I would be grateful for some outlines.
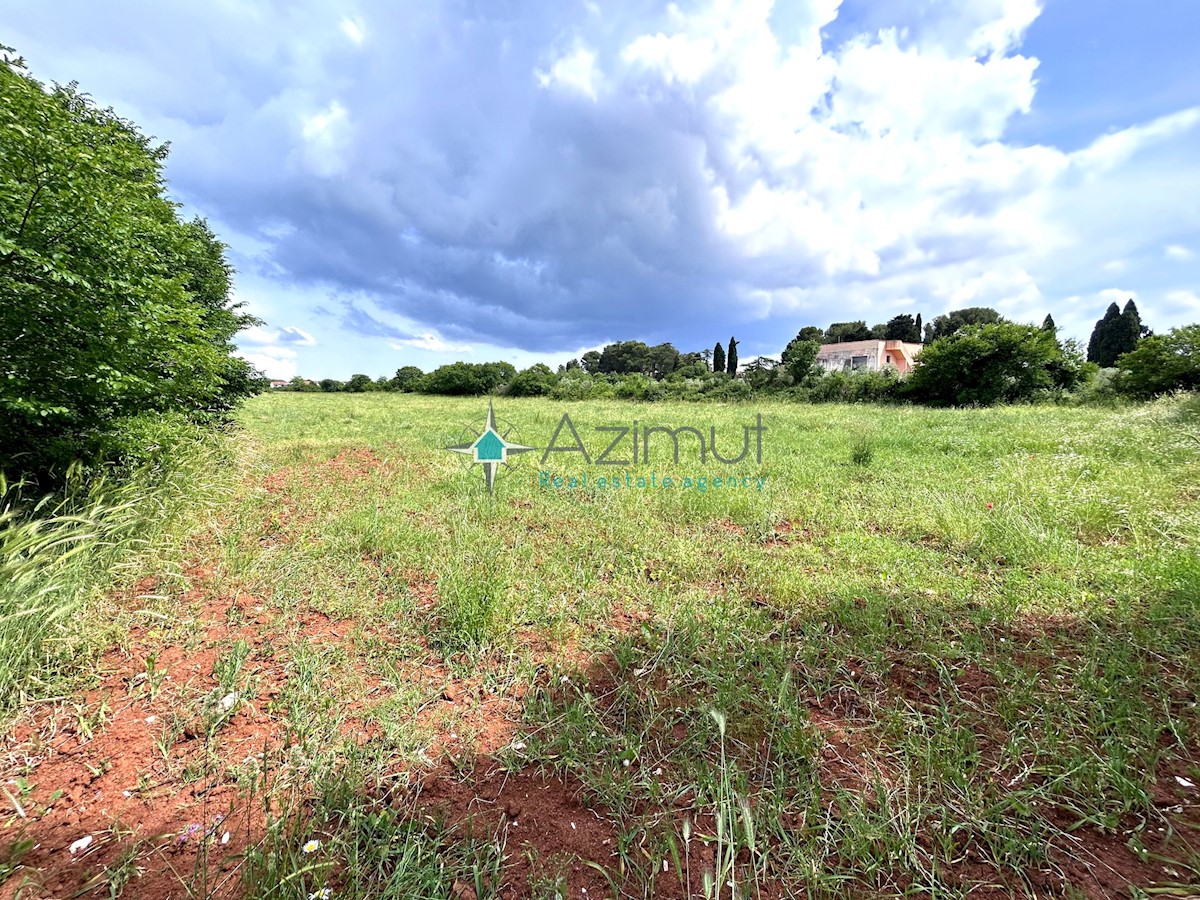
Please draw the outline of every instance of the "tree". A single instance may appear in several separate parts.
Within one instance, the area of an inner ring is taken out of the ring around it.
[[[649,374],[652,368],[651,361],[651,349],[642,341],[620,341],[605,346],[599,355],[598,372],[606,374]]]
[[[549,367],[542,363],[538,363],[518,373],[508,384],[508,395],[517,397],[542,396],[549,394],[559,379]]]
[[[713,350],[707,348],[701,351],[701,356],[705,364],[706,368],[709,368],[711,360],[713,359]]]
[[[1136,397],[1146,398],[1174,391],[1200,390],[1200,323],[1172,329],[1164,335],[1151,335],[1140,341],[1135,349],[1121,356],[1118,361],[1119,375],[1118,390]]]
[[[581,359],[581,365],[584,371],[590,374],[596,374],[600,372],[599,366],[601,355],[599,351],[592,350],[584,353]]]
[[[915,322],[915,332],[916,336],[915,341],[918,342],[922,341],[924,332],[922,322],[922,315],[918,312]]]
[[[825,343],[825,330],[816,326],[805,326],[797,333],[797,339],[804,341],[811,341],[821,345]]]
[[[502,384],[511,382],[516,375],[516,370],[510,363],[502,362],[476,364],[463,362],[456,362],[441,366],[421,378],[417,385],[419,390],[425,393],[458,396],[467,396],[489,394]]]
[[[1004,321],[996,310],[986,307],[971,307],[953,311],[936,317],[932,323],[926,327],[925,342],[929,343],[942,337],[946,337],[955,333],[965,327],[972,325],[996,324]]]
[[[872,335],[864,320],[859,320],[851,322],[832,323],[826,331],[824,343],[834,343],[867,340],[871,339]]]
[[[404,366],[399,368],[391,380],[391,390],[404,392],[414,390],[418,381],[424,374],[420,368],[415,366]]]
[[[233,357],[233,335],[257,321],[229,299],[231,270],[224,257],[224,247],[203,220],[181,222],[177,205],[168,199],[162,169],[167,152],[110,109],[100,110],[72,84],[47,90],[26,73],[23,61],[0,46],[0,369],[0,467],[50,482],[75,459],[90,463],[105,460],[124,419],[179,414],[198,422],[215,419],[261,388],[260,377],[247,362]]]
[[[1109,351],[1109,335],[1112,325],[1119,319],[1120,311],[1116,303],[1112,302],[1102,317],[1095,324],[1088,343],[1087,356],[1089,362],[1093,362],[1105,368],[1111,367],[1115,361],[1115,356]]]
[[[648,374],[659,380],[668,377],[681,363],[681,356],[677,349],[670,343],[663,343],[650,348],[648,354]]]
[[[884,339],[916,343],[921,341],[921,328],[910,314],[900,314],[889,320],[885,327]]]
[[[1139,312],[1132,297],[1127,302],[1116,324],[1112,329],[1110,336],[1110,347],[1115,352],[1117,361],[1124,354],[1132,351],[1137,348],[1139,342],[1148,331],[1141,323]]]
[[[726,368],[726,358],[724,348],[719,341],[714,347],[713,352],[713,372],[724,372]]]
[[[879,324],[872,325],[869,330],[871,339],[882,340],[886,338],[887,330],[887,325],[883,323],[877,323]]]
[[[818,342],[805,335],[807,329],[803,329],[787,346],[782,355],[782,364],[798,383],[811,373],[821,346]]]
[[[997,323],[979,326],[968,326],[925,347],[905,385],[905,394],[925,403],[944,406],[983,405],[1031,399],[1039,391],[1062,386],[1064,363],[1063,349],[1053,334],[1035,326],[1009,323]]]
[[[319,383],[320,390],[324,392],[338,392],[344,390],[344,385],[342,382],[332,379],[327,378],[321,380]]]
[[[1057,326],[1053,319],[1051,314],[1047,314],[1042,324],[1042,329],[1053,333],[1057,333]]]
[[[736,375],[738,366],[737,341],[732,336],[728,344],[728,348],[726,366],[727,373],[731,375]]]
[[[368,375],[360,373],[353,374],[345,386],[345,391],[355,393],[376,391],[376,384]]]

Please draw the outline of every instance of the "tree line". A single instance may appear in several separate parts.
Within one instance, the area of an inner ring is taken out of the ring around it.
[[[736,338],[702,351],[680,352],[670,342],[652,346],[640,341],[618,341],[559,366],[557,372],[541,362],[520,371],[508,363],[450,363],[428,373],[407,365],[390,377],[356,374],[348,381],[295,379],[283,390],[336,392],[394,391],[449,395],[547,396],[559,399],[625,398],[634,399],[743,399],[754,395],[777,394],[807,401],[900,401],[939,405],[985,405],[1069,396],[1111,398],[1121,395],[1140,398],[1200,387],[1199,326],[1188,326],[1157,338],[1142,323],[1132,298],[1122,311],[1114,302],[1097,322],[1086,351],[1074,340],[1061,340],[1051,314],[1039,326],[1011,322],[989,307],[973,307],[950,311],[923,325],[921,314],[901,314],[880,325],[868,327],[863,321],[832,323],[829,327],[805,326],[789,342],[778,360],[762,356],[739,369]],[[892,368],[881,371],[827,371],[815,363],[822,344],[876,339],[916,342],[919,335],[926,339],[915,368],[905,377]]]

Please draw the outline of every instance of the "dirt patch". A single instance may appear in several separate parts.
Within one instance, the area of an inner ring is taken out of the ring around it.
[[[177,598],[183,613],[170,634],[146,623],[132,626],[124,646],[111,648],[99,660],[95,685],[69,701],[34,709],[16,724],[4,741],[0,782],[16,801],[8,825],[9,847],[19,840],[25,848],[20,867],[0,889],[0,897],[11,897],[26,883],[36,887],[38,896],[59,897],[100,888],[142,872],[126,895],[151,898],[184,895],[184,885],[202,886],[208,897],[232,896],[238,858],[262,833],[261,808],[248,807],[238,784],[281,741],[285,728],[277,703],[287,681],[286,663],[258,653],[265,641],[278,639],[282,630],[294,628],[315,646],[345,643],[352,624],[306,609],[286,617],[251,595],[213,596],[208,593],[211,570],[195,566],[186,574],[200,585]],[[215,669],[241,642],[242,676],[253,688],[249,695],[222,694]],[[361,703],[346,717],[345,732],[369,738],[370,726],[357,717]],[[146,579],[132,593],[144,593],[154,585]]]
[[[588,804],[582,785],[573,779],[559,779],[530,771],[508,772],[482,762],[462,781],[444,774],[428,776],[420,785],[418,803],[424,814],[475,836],[496,836],[503,842],[505,865],[499,895],[505,898],[529,897],[532,882],[561,879],[571,897],[603,898],[614,896],[608,878],[587,863],[593,863],[606,871],[615,870],[618,829],[601,811]]]

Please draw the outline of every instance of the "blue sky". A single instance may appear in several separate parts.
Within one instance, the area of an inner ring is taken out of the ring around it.
[[[6,34],[40,80],[71,81],[173,147],[166,169],[174,198],[211,222],[231,248],[238,298],[267,323],[241,337],[242,352],[273,377],[379,375],[413,363],[426,369],[455,359],[558,363],[615,339],[670,340],[684,351],[739,337],[742,358],[777,353],[802,325],[921,312],[926,320],[953,308],[989,304],[1015,320],[1038,322],[1050,311],[1066,334],[1084,339],[1109,302],[1135,297],[1145,322],[1158,331],[1200,320],[1200,181],[1200,73],[1189,41],[1200,31],[1200,4],[1190,0],[1138,4],[1111,0],[934,0],[650,3],[589,0],[420,2],[11,2],[0,0]]]

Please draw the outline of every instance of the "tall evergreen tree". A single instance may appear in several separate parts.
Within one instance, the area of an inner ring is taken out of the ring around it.
[[[725,351],[721,343],[717,342],[713,350],[713,372],[721,372],[725,371],[726,361]]]
[[[731,337],[728,345],[727,364],[727,372],[731,375],[736,375],[738,366],[737,343],[735,339]]]
[[[1135,349],[1146,330],[1141,323],[1140,316],[1135,303],[1131,297],[1127,302],[1121,315],[1112,329],[1110,340],[1111,349],[1114,355],[1113,366],[1120,356]]]
[[[923,326],[921,313],[917,313],[915,321],[915,331],[916,335],[913,342],[921,342],[923,339]]]
[[[1120,320],[1121,314],[1120,310],[1116,303],[1112,302],[1101,319],[1097,321],[1089,341],[1087,353],[1087,360],[1105,368],[1114,366],[1118,354],[1113,352],[1113,333]]]
[[[1053,319],[1051,314],[1047,314],[1042,324],[1041,328],[1046,331],[1057,332],[1057,326]]]

